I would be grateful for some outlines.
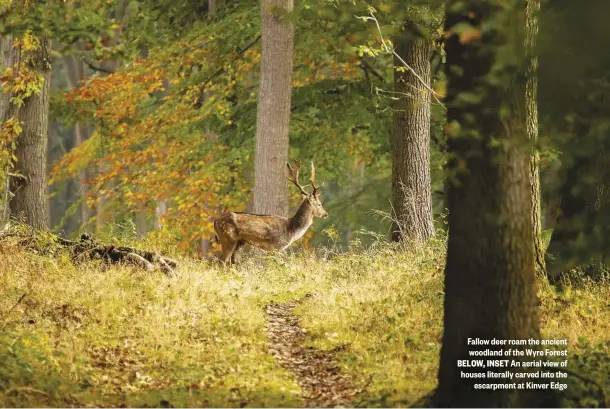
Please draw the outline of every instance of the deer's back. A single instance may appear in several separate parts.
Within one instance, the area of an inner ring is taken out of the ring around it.
[[[218,222],[224,225],[229,225],[234,232],[234,240],[242,240],[248,244],[269,250],[283,248],[286,244],[288,229],[289,219],[279,216],[271,216],[232,212],[224,215]]]

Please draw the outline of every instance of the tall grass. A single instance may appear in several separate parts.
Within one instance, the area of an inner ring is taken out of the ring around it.
[[[341,369],[351,375],[362,391],[355,404],[361,406],[407,406],[435,388],[442,331],[443,274],[446,240],[441,234],[428,244],[408,251],[380,242],[372,249],[359,248],[348,253],[335,250],[260,256],[243,256],[241,264],[232,269],[205,262],[183,258],[176,278],[143,272],[124,266],[107,267],[97,262],[73,264],[65,254],[43,255],[25,251],[15,244],[0,247],[0,406],[210,406],[297,407],[303,405],[294,376],[280,367],[268,351],[263,307],[267,302],[293,299],[312,293],[296,310],[308,335],[307,343],[316,348],[336,350]],[[590,358],[592,353],[607,352],[610,327],[609,282],[602,282],[559,292],[541,284],[539,294],[543,336],[569,339],[575,370],[584,371],[608,388],[607,360]],[[579,397],[570,397],[571,406],[591,396],[584,386]]]

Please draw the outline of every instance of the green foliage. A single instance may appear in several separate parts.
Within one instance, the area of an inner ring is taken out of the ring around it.
[[[55,185],[72,179],[87,168],[89,197],[80,202],[93,208],[101,200],[117,211],[113,218],[120,221],[142,211],[150,221],[157,202],[170,201],[164,223],[166,232],[177,237],[185,250],[195,250],[200,240],[212,237],[211,220],[224,209],[243,210],[248,206],[252,180],[260,42],[259,2],[221,2],[213,14],[206,3],[166,1],[110,1],[71,1],[44,9],[38,2],[31,5],[37,13],[27,13],[19,6],[0,19],[0,30],[19,32],[29,28],[33,33],[48,35],[57,40],[62,54],[74,53],[92,66],[101,66],[115,60],[116,73],[95,73],[77,89],[53,93],[51,101],[52,116],[67,128],[77,122],[92,124],[96,128],[91,138],[55,163],[51,181]],[[386,53],[371,59],[358,54],[358,47],[379,48],[377,26],[357,20],[353,15],[366,13],[366,3],[313,0],[295,5],[296,36],[290,138],[290,156],[315,161],[320,182],[326,184],[333,223],[340,227],[343,245],[349,241],[350,232],[378,227],[366,214],[372,208],[388,210],[391,120],[390,97],[378,91],[392,88],[392,56]],[[436,5],[405,9],[395,3],[376,4],[383,29],[390,36],[403,16],[414,13],[415,19],[424,23],[439,16]],[[433,144],[434,170],[443,163],[441,151]],[[439,172],[435,190],[441,191],[442,177]],[[441,127],[435,126],[434,135],[440,141]],[[74,216],[66,214],[59,227]],[[318,232],[328,225],[316,224]]]

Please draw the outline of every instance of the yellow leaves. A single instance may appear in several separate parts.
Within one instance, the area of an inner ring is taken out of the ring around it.
[[[31,31],[27,31],[23,38],[21,42],[21,46],[23,50],[24,51],[29,52],[37,50],[40,48],[40,43],[39,39],[32,34]]]
[[[447,94],[447,81],[445,80],[440,80],[435,82],[434,87],[435,94],[440,98],[445,98]]]
[[[460,131],[461,128],[459,123],[457,121],[453,121],[448,123],[444,125],[445,134],[447,138],[450,138],[457,135]]]
[[[5,120],[0,129],[0,146],[7,145],[11,143],[22,131],[21,125],[18,119],[14,117]]]

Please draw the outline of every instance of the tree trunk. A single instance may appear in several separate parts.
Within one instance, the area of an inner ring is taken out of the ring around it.
[[[262,26],[262,48],[261,71],[257,112],[254,205],[255,213],[287,216],[288,210],[288,197],[286,189],[286,164],[288,157],[290,108],[291,104],[293,59],[294,25],[286,14],[293,10],[293,0],[261,0]]]
[[[473,27],[470,37],[454,34],[446,40],[448,89],[447,105],[448,109],[447,134],[450,157],[448,168],[452,182],[449,186],[449,234],[447,261],[445,273],[444,329],[438,378],[439,384],[435,397],[439,406],[463,407],[487,407],[530,406],[535,394],[519,390],[474,391],[475,380],[461,377],[461,372],[476,372],[477,368],[457,368],[457,360],[469,359],[468,338],[495,339],[526,339],[540,337],[535,280],[535,265],[532,220],[532,202],[529,174],[529,153],[522,148],[527,145],[525,101],[525,68],[522,35],[515,41],[512,36],[500,31],[506,27],[519,27],[518,10],[499,6],[497,2],[486,4],[473,0],[453,4],[447,9],[446,32],[451,33],[456,24],[465,23]],[[489,26],[482,37],[478,38],[483,22]],[[509,346],[492,346],[491,349],[509,350]],[[493,383],[494,379],[485,379],[485,383]]]
[[[538,138],[538,83],[537,79],[538,71],[538,58],[536,52],[536,40],[538,33],[538,15],[540,8],[540,0],[526,0],[525,51],[528,65],[527,69],[525,102],[526,112],[526,129],[528,137],[533,145],[533,151],[530,160],[530,179],[532,194],[532,215],[536,273],[543,276],[546,275],[546,270],[542,237],[541,197],[539,163],[539,153],[536,145]]]
[[[168,201],[166,200],[162,200],[157,202],[157,207],[156,205],[155,211],[154,230],[157,231],[161,230],[163,226],[163,218],[166,213],[167,213],[168,209]]]
[[[148,233],[148,229],[147,212],[146,208],[144,208],[138,211],[137,211],[134,217],[137,234],[139,238],[144,238]]]
[[[79,181],[79,191],[81,199],[81,226],[85,226],[88,224],[92,211],[87,202],[89,187],[86,182],[88,178],[88,173],[86,168],[79,171],[78,179]],[[76,123],[74,131],[75,135],[75,146],[78,146],[88,139],[88,131],[86,126],[84,126],[80,123]]]
[[[430,166],[430,94],[421,81],[430,84],[430,59],[432,44],[430,39],[413,36],[412,38],[403,33],[395,42],[396,51],[419,76],[421,80],[416,77],[411,71],[405,70],[403,65],[396,56],[394,65],[403,69],[394,69],[394,88],[398,98],[395,102],[394,111],[393,151],[392,156],[392,203],[395,214],[395,221],[392,227],[392,241],[424,242],[434,235],[432,208]]]
[[[47,173],[46,169],[48,125],[49,96],[51,72],[51,46],[50,39],[40,38],[40,48],[29,55],[30,68],[42,75],[44,82],[41,90],[25,100],[23,105],[18,109],[17,117],[22,124],[22,133],[18,136],[15,154],[17,160],[13,171],[20,176],[13,178],[11,182],[11,191],[14,195],[10,202],[11,213],[15,216],[19,217],[23,216],[25,222],[36,228],[45,229],[49,228],[49,211],[47,197]]]
[[[210,16],[210,17],[214,17],[217,15],[218,11],[224,4],[224,0],[208,0],[208,12]]]
[[[0,183],[2,187],[2,195],[0,199],[0,221],[5,221],[9,215],[9,202],[10,198],[9,191],[9,163],[8,158],[2,158],[0,165],[2,168],[0,175],[3,179]],[[0,63],[2,67],[9,67],[16,66],[19,59],[19,51],[13,47],[13,38],[9,35],[4,37],[0,38]],[[4,123],[7,120],[13,115],[10,104],[11,92],[0,92],[0,131]],[[6,148],[11,148],[7,146]]]
[[[75,88],[79,86],[79,82],[85,78],[85,74],[84,63],[76,58],[75,56],[65,56],[64,61],[66,78],[70,88]],[[78,172],[79,173],[78,177],[81,201],[81,226],[86,226],[91,216],[91,210],[87,203],[88,191],[88,187],[86,181],[88,177],[86,168]],[[78,122],[74,125],[74,147],[77,147],[88,139],[88,127]]]

